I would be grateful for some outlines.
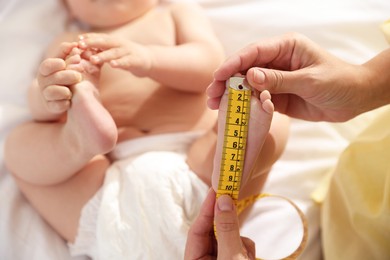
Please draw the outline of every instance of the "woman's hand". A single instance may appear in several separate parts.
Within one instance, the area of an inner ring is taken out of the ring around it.
[[[209,97],[208,104],[210,108],[217,109],[225,88],[225,81],[234,74],[245,74],[250,85],[260,91],[267,90],[272,94],[272,99],[276,110],[289,116],[312,121],[344,121],[373,108],[375,99],[369,101],[367,93],[372,93],[373,73],[364,66],[349,64],[335,57],[304,36],[296,33],[292,33],[283,36],[256,42],[242,49],[225,61],[214,74],[214,80],[210,85],[207,91]]]
[[[253,241],[247,238],[240,237],[239,228],[239,223],[236,210],[232,200],[228,195],[224,195],[218,198],[217,204],[215,198],[215,193],[211,188],[201,208],[199,215],[193,224],[189,231],[185,254],[185,260],[206,259],[217,259],[221,260],[238,259],[242,260],[247,259],[255,259],[255,245]],[[216,225],[218,239],[217,241],[214,235],[214,220]]]

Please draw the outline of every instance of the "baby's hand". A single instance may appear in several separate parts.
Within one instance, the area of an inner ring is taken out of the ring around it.
[[[138,77],[147,76],[152,66],[152,61],[151,54],[148,48],[137,43],[120,38],[116,38],[105,34],[87,33],[80,36],[79,46],[83,49],[88,49],[99,50],[95,54],[90,56],[90,60],[93,64],[100,65],[107,62],[111,67],[123,69],[129,71]]]
[[[66,58],[65,61],[67,65],[67,69],[74,70],[80,72],[83,76],[83,80],[87,80],[92,82],[93,84],[97,86],[99,77],[100,75],[100,65],[96,65],[91,63],[89,59],[90,59],[90,56],[96,54],[96,50],[83,50],[78,47],[74,47],[70,53]]]
[[[56,55],[52,58],[47,58],[40,64],[37,77],[38,86],[48,110],[53,113],[58,114],[62,113],[68,110],[70,106],[70,102],[72,95],[69,86],[76,84],[82,80],[82,76],[80,72],[76,70],[71,70],[67,68],[67,64],[65,60],[70,54],[77,43],[62,43],[59,48]]]

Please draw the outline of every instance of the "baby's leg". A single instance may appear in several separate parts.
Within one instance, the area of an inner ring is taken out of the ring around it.
[[[117,128],[111,116],[98,100],[97,91],[94,85],[89,81],[85,80],[75,85],[70,87],[73,95],[71,102],[71,106],[67,112],[66,119],[56,122],[30,122],[16,128],[8,137],[5,148],[5,157],[7,165],[10,171],[20,179],[33,184],[40,185],[51,185],[59,183],[68,179],[74,174],[79,171],[96,155],[107,153],[113,148],[116,143],[117,135]]]
[[[103,154],[111,150],[116,143],[117,135],[117,128],[111,116],[98,100],[96,87],[89,81],[85,80],[75,85],[70,87],[73,95],[70,107],[64,121],[52,122],[30,122],[16,128],[9,136],[6,143],[5,152],[7,166],[14,175],[16,182],[25,196],[44,219],[64,238],[69,241],[73,241],[76,236],[81,209],[102,185],[106,170],[110,163]]]
[[[289,130],[289,118],[286,116],[278,113],[274,113],[270,129],[258,154],[250,169],[250,175],[248,180],[242,187],[240,194],[240,199],[244,198],[261,193],[261,191],[268,176],[270,170],[274,164],[280,157],[284,150],[287,142]],[[250,148],[248,146],[247,152]]]
[[[70,242],[74,242],[78,230],[81,211],[85,204],[93,197],[103,184],[106,171],[110,164],[109,160],[104,155],[98,155],[88,162],[83,169],[75,173],[67,180],[55,185],[36,185],[18,178],[16,175],[14,178],[19,188],[34,208],[41,216],[61,237]]]
[[[111,116],[98,100],[98,93],[93,75],[85,75],[84,80],[79,83],[69,87],[72,93],[71,105],[67,111],[65,120],[54,122],[30,122],[16,128],[9,136],[6,142],[5,149],[6,162],[9,169],[13,174],[20,189],[26,197],[43,218],[66,240],[73,242],[76,235],[81,211],[83,207],[102,185],[106,171],[111,162],[103,155],[111,150],[117,142],[117,128]],[[72,64],[72,60],[79,62],[77,57],[69,57],[68,64]]]

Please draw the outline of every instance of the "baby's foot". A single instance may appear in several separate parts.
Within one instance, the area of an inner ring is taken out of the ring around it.
[[[115,146],[117,139],[117,127],[112,117],[99,100],[97,88],[89,81],[83,81],[72,86],[70,86],[73,94],[71,107],[68,111],[67,121],[64,128],[67,129],[73,139],[69,140],[75,140],[78,145],[79,152],[84,152],[84,154],[92,156],[109,152]]]
[[[95,155],[109,152],[115,145],[117,138],[117,130],[116,125],[111,116],[103,106],[99,100],[99,92],[97,86],[100,73],[100,68],[92,64],[83,57],[83,50],[76,47],[71,50],[65,61],[68,69],[79,71],[83,76],[83,80],[75,85],[69,87],[72,93],[71,107],[68,111],[67,121],[65,127],[70,131],[66,131],[71,135],[69,140],[76,140],[76,147],[79,152],[84,152],[88,155]]]
[[[245,155],[245,161],[241,183],[241,187],[245,185],[250,179],[252,170],[256,162],[258,155],[260,152],[270,129],[274,108],[273,104],[271,101],[271,96],[268,91],[264,91],[259,94],[255,91],[252,95],[251,100],[250,116],[246,150]],[[214,164],[214,170],[212,178],[212,184],[214,189],[217,190],[218,186],[220,167],[222,156],[222,150],[226,117],[227,103],[227,93],[225,93],[220,103],[218,119],[218,135],[216,153]]]

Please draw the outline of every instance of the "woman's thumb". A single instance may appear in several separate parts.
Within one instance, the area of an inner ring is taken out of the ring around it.
[[[243,246],[239,231],[239,223],[238,218],[233,201],[231,197],[227,195],[221,195],[217,200],[215,211],[215,223],[217,232],[218,250],[218,259],[231,259],[231,256],[246,254],[245,250]]]
[[[256,89],[260,91],[267,90],[272,94],[276,94],[287,93],[293,92],[294,86],[296,82],[295,77],[296,72],[278,70],[268,69],[255,67],[248,70],[246,77],[249,84]]]

